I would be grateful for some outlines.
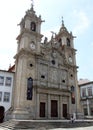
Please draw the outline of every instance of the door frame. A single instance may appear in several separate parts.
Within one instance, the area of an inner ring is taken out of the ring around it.
[[[46,116],[46,103],[44,102],[40,102],[40,106],[39,115],[40,118],[45,118]],[[43,109],[43,113],[42,111]],[[42,106],[43,106],[43,107],[42,108]]]
[[[51,116],[52,118],[57,118],[58,117],[58,100],[51,100]],[[53,103],[55,103],[53,104]],[[54,106],[53,105],[54,105]]]
[[[68,107],[67,103],[63,103],[62,105],[63,111],[62,110],[63,117],[67,119],[67,118],[68,114],[67,116],[68,111]]]

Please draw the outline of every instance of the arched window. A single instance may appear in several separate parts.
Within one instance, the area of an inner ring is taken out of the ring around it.
[[[67,38],[67,46],[71,47],[70,46],[70,40],[71,39]]]
[[[32,31],[36,31],[36,26],[35,22],[31,22],[30,28]]]
[[[71,100],[72,104],[75,104],[75,94],[73,93],[71,93]]]
[[[72,104],[75,104],[75,87],[73,86],[71,86],[71,100]]]
[[[33,79],[31,77],[27,79],[27,100],[32,100],[33,92]]]
[[[75,87],[73,86],[71,86],[71,92],[74,92],[75,91]]]
[[[58,42],[59,42],[60,45],[62,45],[62,39],[60,38]]]

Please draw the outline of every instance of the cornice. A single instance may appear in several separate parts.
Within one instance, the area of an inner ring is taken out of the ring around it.
[[[31,51],[27,49],[23,49],[23,47],[14,57],[14,59],[16,59],[20,57],[21,56],[40,56],[40,54],[35,52],[36,51]]]
[[[17,40],[21,41],[20,40],[24,35],[25,34],[26,34],[29,35],[27,34],[32,35],[36,35],[34,36],[42,38],[43,36],[43,35],[38,33],[25,28],[24,28],[22,32],[17,36],[16,40]]]

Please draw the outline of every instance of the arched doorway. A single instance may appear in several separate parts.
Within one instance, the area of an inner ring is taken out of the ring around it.
[[[0,106],[0,123],[3,123],[4,117],[5,108],[2,106]]]

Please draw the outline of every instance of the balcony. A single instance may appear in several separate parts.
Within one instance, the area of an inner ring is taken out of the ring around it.
[[[86,96],[88,95],[80,97],[81,100],[92,99],[93,99],[93,96]]]

